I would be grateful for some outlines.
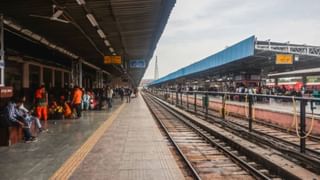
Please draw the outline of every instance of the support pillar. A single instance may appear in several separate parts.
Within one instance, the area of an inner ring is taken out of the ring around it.
[[[5,70],[4,53],[5,53],[4,50],[4,26],[3,22],[4,18],[2,14],[0,16],[0,87],[5,86],[5,76],[4,78],[5,74],[4,72]]]
[[[83,76],[82,69],[82,64],[81,60],[77,61],[72,61],[71,77],[71,81],[74,87],[76,85],[82,87],[82,74]]]
[[[51,82],[52,86],[53,87],[57,86],[55,84],[55,70],[53,69],[51,69],[52,73],[52,79],[51,77],[52,84]]]
[[[83,78],[82,65],[82,61],[79,61],[78,65],[79,67],[78,66],[79,70],[79,87],[82,87]]]
[[[102,70],[97,70],[96,72],[96,76],[97,88],[103,88],[103,74]]]
[[[304,93],[305,93],[307,82],[307,76],[303,76],[302,79],[303,87],[302,85],[303,91],[303,92]],[[303,95],[304,95],[304,94],[301,94]],[[302,89],[301,88],[301,90],[302,90]]]
[[[38,84],[42,85],[44,83],[44,79],[43,66],[40,66],[40,79],[39,77],[40,83]]]
[[[29,75],[29,63],[24,63],[23,66],[23,71],[22,88],[26,89],[29,88],[30,84]]]
[[[64,76],[65,72],[63,71],[61,71],[61,87],[64,88]]]

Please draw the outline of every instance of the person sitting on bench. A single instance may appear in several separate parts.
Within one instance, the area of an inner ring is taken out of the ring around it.
[[[29,128],[31,128],[32,122],[35,122],[36,123],[36,127],[38,128],[40,133],[42,132],[46,132],[49,130],[47,129],[42,128],[42,126],[40,122],[39,118],[36,117],[31,115],[31,113],[24,105],[24,104],[26,100],[25,96],[23,97],[18,101],[20,101],[19,104],[20,104],[19,109],[21,111],[22,115],[28,124]]]
[[[18,109],[21,104],[18,99],[12,99],[8,104],[5,109],[5,116],[6,118],[11,124],[15,124],[21,126],[23,130],[24,134],[24,139],[26,143],[35,142],[37,141],[37,138],[31,135],[30,129],[27,122],[23,117],[19,109]]]

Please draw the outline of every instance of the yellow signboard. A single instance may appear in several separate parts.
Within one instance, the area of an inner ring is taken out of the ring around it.
[[[276,54],[276,64],[293,64],[293,55],[291,54]]]
[[[104,64],[118,64],[118,65],[122,64],[122,61],[121,56],[104,56]]]
[[[104,56],[104,64],[112,64],[112,60],[111,57],[113,56]]]
[[[113,58],[113,64],[121,64],[122,63],[121,56],[112,56]]]

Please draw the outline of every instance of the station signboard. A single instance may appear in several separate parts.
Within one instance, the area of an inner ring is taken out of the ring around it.
[[[137,60],[130,60],[129,64],[130,66],[130,68],[145,68],[146,67],[145,62],[145,60],[139,59]]]
[[[122,63],[122,61],[121,56],[104,56],[104,64],[112,64],[121,65]]]
[[[13,96],[13,88],[11,87],[0,87],[0,98],[9,98]]]
[[[291,54],[276,54],[276,64],[293,64],[293,55]]]

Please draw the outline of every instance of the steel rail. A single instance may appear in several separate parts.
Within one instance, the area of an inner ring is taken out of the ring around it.
[[[192,122],[206,131],[210,134],[214,136],[216,136],[220,139],[222,139],[226,141],[228,141],[228,139],[224,138],[217,132],[213,131],[209,128],[201,124],[195,120],[190,119],[190,117],[186,117],[186,116],[182,114],[182,116],[188,119],[190,120],[188,121],[192,121]],[[282,172],[278,172],[280,176],[281,174],[286,176],[284,177],[290,177],[290,179],[297,179],[297,177],[293,174],[292,174],[289,172],[283,169],[283,170],[280,171]],[[168,106],[168,105],[158,99],[161,99],[157,97],[152,94],[149,93],[150,95],[151,96],[165,106]],[[273,167],[271,168],[276,168],[276,165],[272,165]],[[171,110],[178,113],[180,113],[175,110]],[[169,108],[171,107],[167,107]]]
[[[191,163],[183,153],[179,146],[177,144],[174,140],[172,136],[170,135],[168,130],[163,123],[157,116],[155,112],[153,110],[150,105],[147,101],[146,97],[142,96],[148,107],[152,115],[159,123],[166,134],[169,138],[170,141],[174,146],[182,158],[184,162],[185,162],[192,173],[193,177],[196,179],[200,180],[202,179],[198,173],[192,165]]]
[[[213,141],[210,137],[199,130],[199,127],[198,127],[189,121],[184,118],[186,117],[183,117],[172,110],[168,107],[161,103],[162,102],[157,101],[158,104],[167,111],[169,112],[176,117],[181,121],[191,128],[198,134],[203,137],[211,144],[221,150],[237,164],[250,173],[248,174],[250,174],[259,179],[263,179],[270,180],[271,178],[262,173],[257,169],[252,166],[243,160],[236,156],[230,151],[228,150],[224,147],[216,142]],[[153,99],[154,102],[157,102],[155,101],[157,100]]]
[[[248,127],[232,121],[228,121],[226,122],[221,119],[218,117],[210,113],[206,116],[204,111],[199,108],[200,109],[196,112],[195,112],[191,110],[187,110],[187,111],[200,116],[207,119],[203,119],[207,121],[208,121],[208,119],[213,121],[218,123],[222,123],[224,126],[221,127],[225,129],[229,127],[233,131],[239,132],[243,134],[247,137],[251,137],[249,139],[255,138],[256,140],[255,141],[261,144],[267,145],[270,147],[280,151],[284,153],[290,154],[296,158],[298,160],[303,161],[305,165],[307,164],[313,166],[312,171],[317,172],[315,173],[320,173],[320,152],[317,151],[309,148],[306,148],[306,153],[309,153],[306,155],[298,152],[300,147],[300,146],[296,144],[277,137],[252,129],[252,132],[244,131],[231,126],[227,123],[230,123],[236,126],[246,129],[248,129]],[[284,144],[288,145],[286,146],[291,146],[291,148],[283,147],[285,146]],[[273,141],[266,138],[270,138],[274,139]],[[306,156],[308,155],[312,155],[312,157]],[[213,112],[215,110],[209,109]],[[197,107],[201,107],[203,106],[199,106]],[[262,137],[264,136],[265,138]],[[278,144],[281,143],[283,144]]]

